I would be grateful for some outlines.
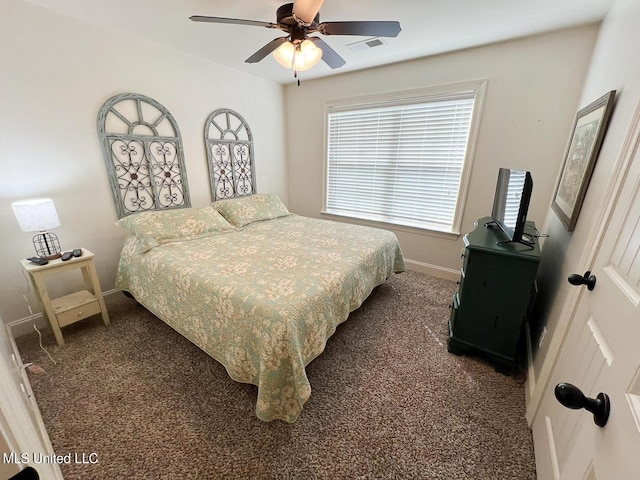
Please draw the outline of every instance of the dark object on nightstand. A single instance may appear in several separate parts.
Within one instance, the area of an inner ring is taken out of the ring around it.
[[[30,257],[26,259],[35,264],[42,266],[48,264],[48,260],[46,258],[38,257]]]
[[[72,251],[68,251],[63,253],[61,259],[62,261],[66,261],[72,258],[73,257],[78,257],[82,256],[82,249],[75,249]]]
[[[536,277],[541,256],[533,222],[527,222],[526,231],[533,241],[533,248],[515,243],[497,244],[503,237],[501,230],[483,226],[492,219],[486,217],[477,221],[475,230],[464,236],[465,248],[458,291],[454,294],[449,325],[448,351],[458,355],[465,353],[477,353],[489,359],[500,373],[513,374],[517,372],[518,346],[524,323],[530,313],[537,292]]]
[[[38,480],[40,479],[39,475],[35,469],[31,466],[27,466],[26,468],[22,470],[17,474],[9,478],[8,480]]]

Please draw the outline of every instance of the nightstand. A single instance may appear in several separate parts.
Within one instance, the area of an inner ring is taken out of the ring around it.
[[[78,257],[73,257],[65,262],[60,259],[52,260],[46,265],[41,266],[25,260],[20,261],[24,269],[31,277],[58,344],[61,346],[65,343],[62,335],[61,328],[94,315],[100,313],[105,325],[110,325],[110,321],[93,261],[94,253],[82,248],[82,255]],[[60,297],[51,300],[49,296],[44,277],[54,274],[58,274],[75,269],[81,269],[86,289]]]

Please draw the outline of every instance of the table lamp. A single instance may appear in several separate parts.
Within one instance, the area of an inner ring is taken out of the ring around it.
[[[12,205],[13,210],[21,230],[27,232],[39,232],[33,238],[33,242],[37,255],[42,258],[49,260],[61,257],[61,249],[57,236],[47,231],[61,225],[53,201],[48,198],[39,198],[13,202]]]

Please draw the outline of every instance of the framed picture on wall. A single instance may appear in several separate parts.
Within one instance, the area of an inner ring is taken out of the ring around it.
[[[577,220],[605,133],[611,114],[616,90],[609,92],[579,111],[576,116],[567,150],[565,156],[561,174],[556,189],[552,203],[552,208],[568,231],[574,231]]]

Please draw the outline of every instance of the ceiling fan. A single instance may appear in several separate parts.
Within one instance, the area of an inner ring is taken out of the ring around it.
[[[329,22],[319,23],[319,10],[324,0],[295,0],[294,3],[285,4],[278,8],[276,13],[277,23],[230,18],[203,16],[196,15],[189,17],[191,21],[256,26],[283,30],[287,36],[277,38],[268,43],[244,61],[248,63],[257,63],[273,52],[276,59],[279,63],[287,68],[292,68],[297,76],[297,72],[309,69],[321,59],[332,69],[338,68],[347,63],[341,56],[319,37],[309,37],[310,34],[318,33],[324,35],[352,35],[386,37],[396,37],[402,29],[398,21],[355,21]]]

